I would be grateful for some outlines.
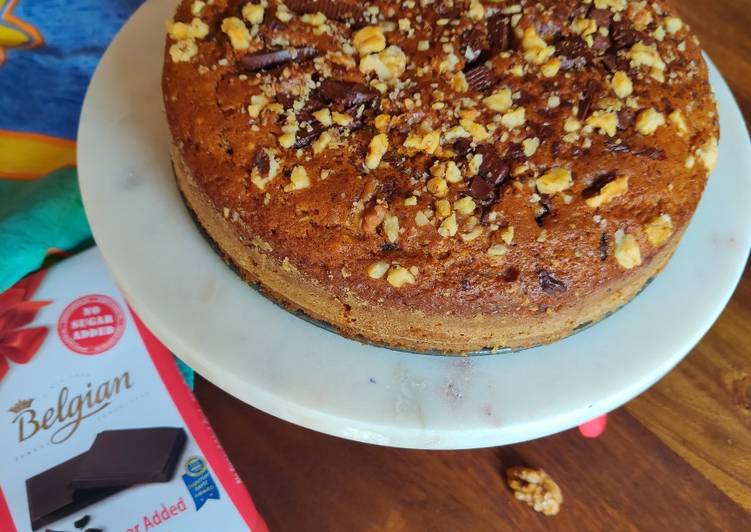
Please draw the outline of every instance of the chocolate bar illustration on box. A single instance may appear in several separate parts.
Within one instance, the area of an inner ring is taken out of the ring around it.
[[[89,450],[30,478],[26,481],[27,495],[32,529],[37,529],[82,509],[133,485],[156,482],[167,482],[171,480],[186,443],[186,435],[183,428],[163,427],[103,431],[98,434]]]

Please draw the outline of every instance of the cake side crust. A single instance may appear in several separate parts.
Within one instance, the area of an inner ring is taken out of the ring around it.
[[[458,354],[486,349],[525,348],[548,343],[569,335],[584,325],[599,321],[609,313],[630,301],[668,262],[682,235],[674,234],[672,239],[650,263],[581,300],[575,305],[554,315],[542,314],[539,320],[520,319],[507,315],[463,317],[378,307],[354,297],[340,298],[275,255],[268,244],[257,238],[239,236],[238,231],[201,190],[183,160],[178,149],[174,145],[171,151],[177,184],[189,209],[226,261],[230,262],[246,282],[259,285],[264,294],[293,311],[301,310],[313,319],[325,322],[347,337],[363,339],[403,349],[418,351],[438,351]]]

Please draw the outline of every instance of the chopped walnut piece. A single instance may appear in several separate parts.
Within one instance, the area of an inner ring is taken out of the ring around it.
[[[601,132],[611,137],[615,136],[618,124],[618,119],[616,114],[612,112],[600,111],[595,111],[592,115],[587,118],[586,123],[587,125],[597,129]]]
[[[383,221],[387,212],[386,207],[380,204],[377,204],[370,207],[363,212],[362,225],[362,229],[366,232],[372,234]]]
[[[542,39],[533,26],[529,26],[524,30],[521,44],[524,51],[524,57],[527,62],[538,65],[542,65],[552,56],[555,51],[554,46],[548,46],[546,42]]]
[[[512,243],[514,236],[514,226],[508,226],[502,230],[501,229],[500,235],[501,239],[508,245]]]
[[[415,225],[419,227],[422,227],[430,224],[430,221],[423,211],[418,211],[415,215]]]
[[[365,164],[368,169],[376,169],[380,163],[383,156],[388,149],[389,143],[387,135],[380,133],[372,138],[369,144],[368,151],[365,160]]]
[[[209,26],[199,18],[196,17],[192,19],[190,24],[179,22],[167,21],[166,28],[169,35],[172,39],[178,41],[188,39],[201,39],[207,36],[209,32]]]
[[[496,258],[501,258],[507,254],[508,250],[506,245],[498,243],[493,245],[489,247],[486,253],[491,257]]]
[[[563,128],[565,132],[570,133],[577,131],[581,128],[581,123],[575,116],[570,116],[565,120]]]
[[[251,96],[251,104],[247,108],[248,115],[253,118],[257,118],[266,105],[269,103],[269,99],[263,94],[260,94]]]
[[[653,20],[652,14],[647,7],[646,1],[640,2],[631,2],[627,9],[627,15],[631,20],[635,28],[640,31],[644,31]]]
[[[592,208],[597,208],[610,202],[614,198],[628,191],[628,176],[621,176],[609,182],[602,187],[597,195],[586,198],[585,203]]]
[[[451,204],[447,199],[440,199],[435,202],[435,214],[438,218],[443,219],[447,217],[452,213],[452,209]]]
[[[512,91],[508,88],[503,88],[494,92],[489,96],[482,100],[483,104],[488,108],[494,111],[500,112],[504,112],[512,106]]]
[[[486,128],[482,125],[469,119],[461,119],[460,122],[461,126],[468,132],[475,142],[481,142],[487,139],[490,135]]]
[[[221,30],[228,35],[233,49],[238,50],[245,50],[249,48],[250,40],[250,34],[248,29],[243,21],[236,17],[228,17],[223,20],[221,26]]]
[[[449,217],[445,218],[439,227],[438,232],[444,238],[453,236],[457,233],[458,229],[458,225],[456,219],[456,214],[452,213]]]
[[[409,134],[402,145],[406,148],[410,148],[422,151],[432,155],[437,149],[440,143],[440,130],[436,130],[426,134],[423,136],[416,134]]]
[[[399,221],[397,216],[390,214],[386,214],[383,221],[383,231],[387,241],[393,244],[397,242],[399,234]]]
[[[462,93],[467,92],[469,86],[465,76],[463,72],[457,72],[452,76],[450,84],[452,89],[457,92]]]
[[[445,179],[441,177],[433,177],[427,181],[426,185],[429,192],[434,196],[440,198],[445,197],[448,193],[448,187],[447,183]]]
[[[673,225],[671,217],[667,214],[663,214],[653,219],[644,226],[644,231],[650,244],[655,247],[659,246],[666,242],[673,233]]]
[[[522,141],[523,154],[527,157],[532,157],[536,152],[540,144],[540,140],[537,136],[532,138],[528,138]]]
[[[289,22],[293,18],[293,14],[289,10],[285,4],[281,3],[277,5],[277,8],[275,13],[275,17],[280,21],[284,23]]]
[[[331,113],[332,120],[336,124],[345,127],[349,126],[353,122],[353,118],[346,114],[335,111]]]
[[[635,127],[638,132],[644,135],[652,135],[657,129],[659,127],[665,124],[665,116],[652,107],[639,113],[636,119]]]
[[[627,0],[594,0],[595,7],[599,9],[611,9],[612,11],[619,12],[625,10],[627,6]]]
[[[253,24],[260,24],[263,22],[264,14],[264,5],[260,4],[256,4],[248,3],[243,7],[241,12],[244,19]]]
[[[463,215],[468,216],[472,214],[476,208],[476,204],[474,200],[469,196],[465,196],[453,202],[453,209]]]
[[[620,266],[626,269],[631,269],[642,264],[639,245],[635,238],[632,234],[626,234],[621,228],[615,232],[615,250],[614,252],[616,260]]]
[[[483,19],[485,15],[485,9],[481,2],[477,0],[470,0],[469,7],[467,11],[467,15],[471,20],[478,21]]]
[[[680,31],[683,26],[683,23],[681,19],[674,17],[666,17],[663,21],[666,31],[672,35]]]
[[[552,58],[542,65],[540,70],[544,77],[553,77],[557,75],[561,67],[561,61],[556,58]]]
[[[367,271],[368,276],[373,279],[379,279],[383,277],[386,273],[390,266],[388,262],[382,261],[378,261],[368,266]]]
[[[554,194],[570,188],[573,184],[572,174],[571,171],[565,168],[555,167],[535,180],[536,187],[539,192],[545,194]]]
[[[680,135],[682,135],[688,132],[688,127],[684,117],[680,110],[675,110],[669,114],[668,118],[671,123],[675,125]]]
[[[328,127],[332,125],[333,123],[332,117],[330,109],[326,108],[322,108],[312,113],[313,117],[324,126]]]
[[[560,488],[544,471],[522,467],[513,467],[508,469],[506,473],[508,486],[514,491],[514,495],[517,500],[524,501],[536,511],[548,516],[553,516],[559,513],[563,498]]]
[[[333,136],[329,131],[324,131],[312,144],[313,151],[316,155],[321,153],[330,145],[333,140]]]
[[[631,64],[633,67],[644,66],[651,67],[653,77],[658,78],[661,73],[665,70],[666,65],[660,56],[656,48],[653,46],[646,45],[642,42],[636,42],[627,53],[627,57],[631,60]]]
[[[404,73],[407,63],[407,58],[402,49],[395,45],[391,45],[377,54],[371,54],[364,57],[360,60],[359,69],[363,74],[374,72],[381,81],[388,81],[397,79]]]
[[[453,184],[461,182],[463,178],[462,177],[461,172],[459,168],[454,161],[448,161],[446,164],[445,176],[446,181]]]
[[[170,56],[173,62],[189,62],[199,51],[194,39],[189,38],[180,40],[170,46],[169,51]]]
[[[204,1],[202,0],[194,0],[191,5],[191,13],[194,15],[198,16],[206,5]]]
[[[620,98],[626,98],[632,94],[633,90],[633,84],[626,72],[618,71],[612,76],[611,85],[613,92]]]
[[[387,114],[380,114],[375,117],[374,124],[377,130],[382,133],[388,131],[389,125],[391,120],[391,116]]]
[[[502,115],[501,120],[501,124],[505,127],[509,129],[513,129],[524,125],[526,121],[525,116],[525,107],[518,107],[515,109],[507,112]]]
[[[409,270],[401,266],[395,266],[388,271],[387,280],[390,284],[396,288],[400,288],[406,284],[415,284],[415,277]]]
[[[696,154],[699,158],[707,170],[711,172],[716,166],[719,154],[717,138],[712,137],[696,150]]]
[[[304,189],[310,187],[310,179],[308,176],[307,172],[303,166],[298,165],[293,168],[290,178],[290,183],[284,186],[284,191],[287,192]]]
[[[320,12],[314,13],[306,13],[301,16],[301,20],[305,23],[315,27],[319,27],[326,23],[327,18],[324,14]]]
[[[386,40],[382,30],[377,26],[367,26],[357,31],[353,36],[353,43],[360,56],[364,56],[382,51],[386,46]]]

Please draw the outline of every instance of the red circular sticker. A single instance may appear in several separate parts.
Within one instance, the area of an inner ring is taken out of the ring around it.
[[[107,351],[115,345],[123,335],[125,324],[124,315],[117,302],[108,296],[93,294],[78,299],[69,304],[64,310],[59,319],[57,328],[60,338],[69,349],[80,354],[93,355]]]

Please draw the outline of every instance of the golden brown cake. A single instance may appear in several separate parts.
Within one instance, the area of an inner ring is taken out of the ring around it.
[[[228,262],[269,296],[352,337],[400,348],[458,353],[487,348],[524,347],[551,342],[597,320],[631,299],[668,262],[693,214],[717,157],[718,115],[697,40],[671,9],[660,2],[613,0],[501,0],[407,1],[263,0],[183,0],[167,27],[163,87],[177,183],[189,209]]]

